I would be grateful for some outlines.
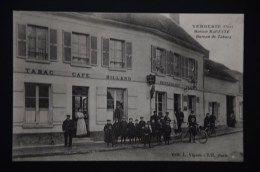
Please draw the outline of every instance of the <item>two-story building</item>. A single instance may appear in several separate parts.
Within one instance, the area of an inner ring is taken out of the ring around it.
[[[67,114],[71,114],[72,118],[76,123],[75,112],[81,108],[86,116],[86,122],[90,137],[98,137],[103,134],[103,128],[107,119],[113,119],[113,112],[118,105],[122,109],[125,117],[129,118],[138,119],[143,116],[147,122],[155,109],[159,115],[164,115],[167,110],[171,119],[175,119],[174,110],[180,109],[185,113],[185,122],[192,109],[195,113],[199,122],[203,123],[205,106],[204,97],[212,97],[203,93],[204,59],[209,57],[209,52],[196,41],[177,24],[170,19],[158,14],[107,13],[41,12],[14,11],[13,16],[13,140],[14,146],[33,144],[45,144],[62,142],[63,137],[61,125]],[[147,84],[146,76],[151,74],[156,76],[155,92],[152,98],[150,94],[152,87]]]

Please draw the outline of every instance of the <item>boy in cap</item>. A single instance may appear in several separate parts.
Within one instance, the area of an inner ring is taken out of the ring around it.
[[[135,122],[134,126],[135,124],[135,144],[137,140],[137,138],[140,144],[141,141],[140,133],[141,131],[139,125],[138,119],[136,119]]]
[[[127,124],[126,119],[127,118],[123,117],[121,123],[120,123],[121,137],[121,145],[124,139],[124,145],[126,142],[126,138],[128,133],[127,132]]]
[[[143,132],[146,122],[144,121],[142,116],[141,115],[139,124],[140,130],[140,132],[141,142],[145,141],[143,139]]]
[[[72,145],[72,136],[74,127],[74,123],[73,122],[70,118],[70,117],[69,113],[67,116],[66,114],[66,120],[64,120],[62,125],[62,129],[64,133],[65,145],[65,147],[69,146],[70,148]],[[68,141],[69,139],[69,143],[68,145]]]
[[[130,144],[133,142],[134,142],[135,131],[135,127],[133,121],[133,119],[131,118],[129,118],[129,123],[127,125],[128,132],[128,136]]]
[[[113,125],[113,129],[115,137],[115,144],[117,144],[118,138],[120,135],[120,123],[119,123],[117,118],[116,117],[114,124]]]
[[[169,112],[166,112],[166,116],[164,118],[165,123],[167,120],[171,122],[171,120],[169,116]]]
[[[169,146],[169,142],[171,133],[170,121],[168,120],[167,120],[164,127],[164,138],[165,144],[168,144]]]
[[[149,144],[149,148],[151,148],[150,140],[151,130],[149,127],[149,125],[150,124],[146,123],[144,129],[143,130],[144,138],[143,136],[144,140],[144,145],[146,148],[146,144]]]
[[[107,144],[108,147],[110,142],[111,143],[113,148],[114,144],[114,136],[113,127],[111,123],[111,120],[107,120],[107,124],[104,126],[105,138],[104,140]]]
[[[158,143],[161,143],[161,139],[162,129],[162,124],[160,119],[158,118],[157,122],[156,123],[156,138]]]
[[[158,117],[157,115],[157,111],[153,111],[153,115],[151,116],[150,121],[155,120],[153,121],[157,121]]]

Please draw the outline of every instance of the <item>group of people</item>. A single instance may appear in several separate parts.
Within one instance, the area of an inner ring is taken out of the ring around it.
[[[129,117],[129,122],[127,122],[125,117],[120,118],[119,119],[117,115],[115,118],[115,121],[112,125],[111,120],[107,120],[107,124],[104,126],[104,130],[105,136],[104,140],[107,144],[108,147],[111,142],[112,146],[112,148],[115,144],[119,143],[118,142],[119,137],[122,145],[122,143],[126,144],[126,138],[128,138],[130,144],[137,143],[143,143],[145,147],[148,144],[150,148],[151,146],[151,142],[157,142],[161,144],[162,140],[162,136],[165,143],[165,144],[169,144],[170,137],[171,133],[171,128],[170,124],[171,120],[169,117],[169,113],[167,111],[165,116],[158,116],[156,111],[154,111],[154,115],[151,116],[150,121],[145,122],[143,117],[140,117],[140,122],[137,118],[133,123],[133,119]]]

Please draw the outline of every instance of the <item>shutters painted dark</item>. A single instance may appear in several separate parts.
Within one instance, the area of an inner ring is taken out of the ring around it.
[[[109,65],[109,39],[107,38],[103,38],[101,39],[102,45],[102,66],[104,67],[108,67]]]
[[[198,79],[198,62],[199,61],[195,60],[195,81],[199,80]]]
[[[57,30],[53,29],[50,29],[50,35],[49,33],[50,39],[49,38],[50,42],[50,60],[52,60],[56,61],[57,59]]]
[[[71,62],[71,50],[72,52],[71,47],[71,32],[63,31],[63,58],[65,62]]]
[[[26,36],[27,38],[26,33],[26,25],[24,24],[18,24],[17,27],[17,44],[18,48],[17,49],[17,53],[18,57],[22,57],[25,58],[26,56]]]
[[[156,47],[152,45],[151,48],[151,66],[152,72],[156,72],[157,61],[156,60]]]
[[[163,52],[161,58],[162,71],[160,71],[164,74],[166,74],[166,50],[163,50]]]
[[[130,42],[126,42],[125,46],[126,48],[126,52],[125,50],[126,54],[126,65],[127,69],[132,69],[132,43]]]
[[[97,37],[95,36],[91,36],[91,65],[97,65]]]
[[[167,51],[166,54],[166,74],[169,75],[171,74],[171,64],[170,51]]]

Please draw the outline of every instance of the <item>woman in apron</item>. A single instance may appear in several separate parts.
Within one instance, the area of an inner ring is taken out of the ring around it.
[[[76,112],[77,124],[76,136],[83,136],[87,135],[87,131],[86,124],[84,119],[84,115],[81,109],[79,108],[78,107],[78,112]]]

